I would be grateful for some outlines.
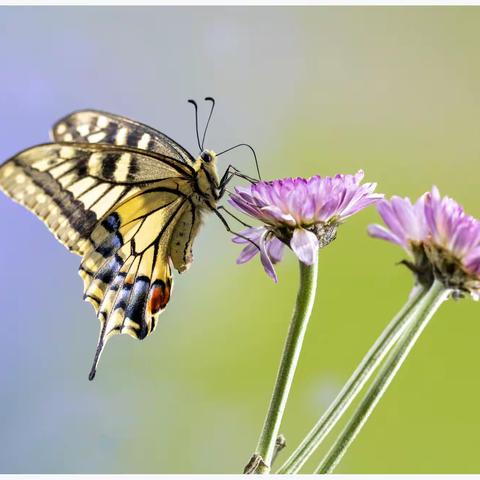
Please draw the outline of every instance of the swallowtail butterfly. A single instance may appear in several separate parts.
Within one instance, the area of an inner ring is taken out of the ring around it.
[[[11,198],[36,214],[68,249],[82,257],[79,271],[84,283],[84,299],[93,305],[101,325],[97,348],[89,379],[94,378],[99,358],[107,341],[116,334],[126,334],[141,340],[155,330],[158,318],[169,302],[172,289],[172,266],[179,272],[187,271],[192,262],[192,245],[206,212],[214,212],[227,224],[217,209],[217,203],[233,173],[228,168],[221,180],[218,176],[215,153],[204,149],[199,137],[197,116],[197,138],[201,152],[197,159],[169,137],[150,127],[121,116],[94,110],[76,111],[60,120],[51,129],[52,143],[35,146],[19,153],[0,166],[0,188]],[[213,110],[214,100],[207,96],[212,103],[208,124]]]

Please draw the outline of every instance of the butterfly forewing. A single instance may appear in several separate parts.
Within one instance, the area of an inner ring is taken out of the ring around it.
[[[192,174],[188,166],[169,158],[126,147],[111,146],[104,144],[65,144],[45,144],[24,151],[12,158],[0,167],[0,187],[15,200],[28,208],[43,220],[58,239],[72,251],[79,254],[84,253],[89,237],[97,223],[113,206],[128,196],[137,192],[147,184],[166,178],[185,178]]]
[[[91,110],[81,110],[73,113],[59,120],[52,128],[51,135],[55,142],[74,142],[105,143],[122,146],[128,146],[161,154],[183,162],[189,165],[193,164],[195,160],[190,153],[166,135],[148,126],[127,118],[106,112]]]

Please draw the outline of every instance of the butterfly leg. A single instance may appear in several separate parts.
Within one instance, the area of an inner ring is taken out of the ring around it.
[[[231,177],[236,176],[240,178],[244,179],[253,184],[259,182],[260,180],[253,177],[251,177],[243,173],[235,167],[233,165],[229,165],[228,169],[226,170],[230,169],[233,170]]]
[[[253,184],[258,182],[258,180],[248,176],[239,171],[237,168],[232,165],[229,165],[226,170],[221,179],[219,183],[218,189],[219,191],[217,196],[217,200],[223,197],[227,186],[231,182],[232,178],[236,176],[245,180]]]
[[[252,226],[244,222],[239,218],[228,210],[223,206],[219,206],[218,208],[217,206],[217,210],[222,210],[242,225],[249,228],[252,228]]]
[[[227,186],[235,175],[235,173],[230,171],[233,165],[229,165],[222,177],[219,183],[218,187],[218,191],[217,200],[223,197],[224,194]]]
[[[260,250],[260,248],[258,244],[251,240],[251,239],[240,233],[233,231],[230,227],[227,221],[223,215],[219,212],[217,208],[214,208],[213,211],[215,214],[220,220],[224,226],[227,231],[228,232],[241,238],[247,241],[253,245],[259,250]]]

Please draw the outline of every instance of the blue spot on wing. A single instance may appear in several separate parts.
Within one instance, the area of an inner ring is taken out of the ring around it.
[[[119,216],[115,211],[114,213],[110,214],[106,219],[102,221],[102,225],[106,230],[110,232],[114,232],[118,230],[120,227],[120,220]]]
[[[140,329],[137,333],[139,339],[143,339],[148,334],[148,330],[145,318],[146,303],[148,295],[150,283],[148,277],[142,276],[137,278],[134,284],[133,289],[125,314],[125,316],[139,325]]]
[[[132,287],[132,284],[128,283],[125,283],[122,287],[118,294],[114,307],[114,310],[118,309],[122,309],[124,310],[126,309]]]
[[[126,273],[125,272],[121,272],[117,274],[111,284],[110,289],[110,290],[115,291],[119,290],[120,287],[123,283],[126,277]]]
[[[97,278],[106,284],[110,284],[119,271],[124,261],[119,256],[115,255],[103,266],[100,268],[95,277]]]
[[[119,249],[120,249],[123,244],[123,239],[120,233],[116,232],[111,235],[101,244],[97,247],[96,251],[106,258],[112,255]]]

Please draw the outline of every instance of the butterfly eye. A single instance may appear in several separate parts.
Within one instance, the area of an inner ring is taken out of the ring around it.
[[[207,163],[211,162],[212,158],[210,153],[206,151],[204,151],[201,153],[201,157],[202,161],[206,162]]]

